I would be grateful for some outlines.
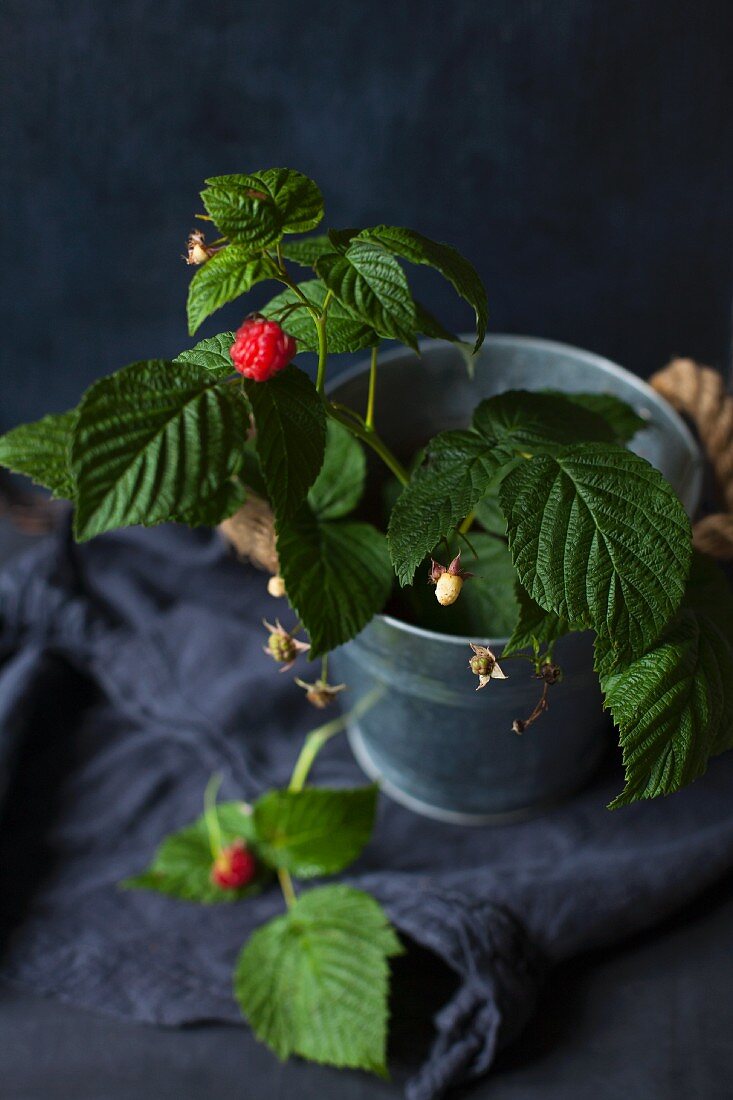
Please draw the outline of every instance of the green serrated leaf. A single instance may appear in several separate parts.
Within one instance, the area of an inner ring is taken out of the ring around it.
[[[29,477],[36,483],[50,490],[54,497],[71,500],[75,498],[76,489],[70,469],[69,455],[73,430],[77,414],[76,409],[63,413],[49,415],[36,422],[20,425],[0,437],[0,464],[17,473]]]
[[[317,260],[320,256],[332,251],[331,243],[327,235],[316,235],[296,240],[284,241],[281,246],[281,251],[284,258],[304,267],[314,267]]]
[[[400,584],[404,586],[412,582],[416,569],[441,539],[459,524],[485,494],[501,463],[501,458],[477,432],[468,430],[441,433],[431,441],[428,451],[428,464],[419,468],[396,502],[388,527],[389,550]]]
[[[441,274],[451,283],[458,294],[475,310],[477,336],[473,351],[478,350],[484,340],[488,318],[488,308],[486,291],[476,269],[452,246],[434,241],[410,229],[381,225],[359,231],[348,248],[353,247],[354,240],[373,240],[411,263],[431,266]]]
[[[181,352],[172,362],[176,363],[192,363],[203,368],[209,372],[213,378],[223,380],[233,374],[234,369],[230,354],[230,349],[235,339],[235,332],[224,332],[198,342],[194,347]]]
[[[292,520],[278,523],[277,549],[281,571],[291,605],[310,636],[312,658],[319,657],[356,636],[383,607],[390,593],[392,573],[384,535],[369,524],[344,520],[318,521],[308,506],[304,506]]]
[[[326,327],[328,349],[331,354],[353,352],[377,345],[380,338],[373,328],[356,319],[337,301],[333,299],[327,312]],[[297,340],[299,351],[318,352],[318,338],[315,324],[308,310],[300,305],[296,311],[289,308],[300,301],[294,291],[288,289],[272,299],[261,311],[266,316],[280,321],[284,329]],[[299,290],[317,307],[322,307],[327,291],[321,280],[312,280],[299,283]]]
[[[560,394],[556,391],[547,390],[543,392],[562,396],[585,409],[602,417],[611,428],[615,438],[619,442],[629,442],[637,432],[647,427],[647,422],[629,405],[612,394],[600,393],[564,393]]]
[[[212,257],[197,270],[189,286],[187,309],[189,334],[193,335],[207,317],[224,305],[246,293],[255,285],[263,280],[275,278],[277,271],[275,264],[266,256],[252,256],[249,246],[230,244]]]
[[[544,610],[531,597],[519,582],[515,582],[515,598],[518,611],[509,640],[502,650],[503,657],[527,649],[534,650],[535,646],[551,646],[560,638],[570,631],[569,623],[552,612]]]
[[[283,235],[282,218],[274,201],[257,178],[243,176],[213,178],[210,186],[200,194],[207,212],[220,231],[234,244],[240,246],[252,256],[277,243]]]
[[[293,515],[317,477],[323,463],[326,438],[325,412],[323,402],[307,375],[291,364],[264,383],[244,378],[243,386],[252,408],[256,427],[255,444],[269,499],[278,518],[285,519]]]
[[[509,391],[483,401],[476,408],[473,418],[474,428],[488,440],[509,452],[526,455],[539,454],[552,454],[569,445],[582,442],[613,442],[616,436],[603,417],[576,404],[565,396],[519,390]]]
[[[673,616],[682,598],[691,558],[690,522],[670,485],[649,463],[618,445],[586,443],[569,448],[553,456],[537,456],[511,471],[501,484],[500,503],[507,519],[509,544],[520,581],[538,605],[566,619],[574,629],[588,627],[607,632],[620,661],[640,655],[653,643]]]
[[[92,385],[80,403],[71,450],[71,470],[77,487],[76,536],[82,541],[114,528],[137,524],[152,525],[174,519],[197,526],[219,512],[222,519],[232,503],[231,479],[239,470],[242,443],[249,430],[249,409],[239,389],[218,380],[209,370],[192,362],[148,361],[134,364]]]
[[[380,335],[396,339],[413,348],[417,348],[415,337],[417,322],[415,307],[404,272],[392,255],[381,246],[370,242],[356,240],[343,254],[333,253],[320,257],[316,265],[317,273],[336,298],[352,316],[375,329]]]
[[[385,1076],[389,978],[388,959],[403,950],[380,905],[373,897],[349,887],[338,885],[314,889],[303,895],[288,912],[258,929],[247,942],[237,961],[234,982],[235,995],[256,1036],[283,1060],[294,1053],[313,1061],[343,1067],[360,1068]]]
[[[270,168],[251,173],[213,177],[206,180],[207,186],[214,190],[238,191],[248,195],[253,192],[265,195],[277,210],[280,233],[302,233],[314,228],[323,217],[323,200],[320,190],[313,180],[299,172],[288,168]]]
[[[369,841],[373,827],[377,798],[377,787],[370,786],[362,788],[337,790],[309,788],[300,791],[278,790],[267,792],[254,805],[254,825],[261,854],[271,866],[285,869],[298,878],[309,878],[337,873],[351,864]]]
[[[363,494],[366,475],[366,460],[362,447],[346,428],[331,419],[327,424],[327,440],[323,467],[308,494],[308,503],[319,520],[338,519],[350,513],[358,504]]]
[[[496,481],[491,487],[488,493],[475,507],[475,517],[478,523],[490,534],[506,538],[506,520],[500,506],[499,499],[499,492],[500,482]]]
[[[246,887],[239,889],[223,889],[211,881],[213,859],[205,817],[203,815],[191,825],[169,836],[163,841],[146,871],[123,882],[123,888],[151,890],[185,900],[208,904],[231,902],[256,893],[270,875],[265,864],[260,865],[256,878]],[[223,844],[228,845],[239,839],[256,848],[251,816],[245,809],[243,802],[218,803],[216,808]]]

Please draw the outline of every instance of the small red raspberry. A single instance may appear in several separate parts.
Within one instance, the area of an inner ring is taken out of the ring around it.
[[[239,889],[249,884],[255,876],[256,870],[256,860],[242,839],[237,839],[230,845],[223,848],[213,863],[211,874],[211,879],[213,883],[223,889]]]
[[[284,331],[279,324],[258,314],[254,314],[246,319],[237,331],[235,341],[230,349],[230,355],[236,370],[245,377],[258,382],[266,381],[290,363],[297,351],[297,345],[295,339]]]

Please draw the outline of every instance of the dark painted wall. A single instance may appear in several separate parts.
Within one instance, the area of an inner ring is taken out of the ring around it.
[[[326,193],[332,225],[400,221],[458,245],[475,261],[488,285],[494,330],[541,334],[588,346],[646,374],[673,353],[689,353],[725,367],[729,351],[733,247],[733,2],[720,0],[465,0],[456,4],[247,0],[214,4],[200,0],[4,0],[0,40],[3,240],[1,425],[68,405],[92,378],[136,358],[172,354],[187,346],[183,305],[190,271],[178,259],[197,207],[196,194],[205,175],[286,163],[317,177]],[[432,282],[422,296],[453,327],[469,320],[449,292]],[[221,312],[207,332],[237,323],[236,310]]]

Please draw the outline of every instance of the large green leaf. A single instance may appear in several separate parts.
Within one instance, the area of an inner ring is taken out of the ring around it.
[[[553,456],[537,456],[513,469],[501,484],[500,501],[507,520],[510,549],[521,582],[537,604],[567,620],[573,628],[591,627],[608,634],[618,659],[625,660],[643,653],[672,618],[682,598],[691,558],[691,526],[673,489],[649,463],[618,445],[589,443],[572,447]]]
[[[385,248],[371,242],[355,240],[344,253],[333,253],[320,257],[316,265],[317,273],[336,298],[354,317],[373,328],[382,336],[394,338],[416,349],[417,322],[415,307],[404,272],[397,261]]]
[[[605,700],[619,729],[626,779],[625,789],[612,803],[612,807],[676,791],[705,772],[709,757],[733,747],[733,727],[729,718],[733,709],[733,597],[729,586],[718,567],[696,555],[682,609],[654,646],[627,666],[608,673],[607,643],[601,635],[597,643],[597,658]]]
[[[334,250],[327,235],[314,235],[300,239],[284,241],[281,246],[281,252],[284,258],[305,267],[314,267],[317,259],[321,256]]]
[[[243,948],[236,965],[234,989],[241,1008],[257,1037],[268,1045],[281,1060],[294,1053],[313,1061],[344,1067],[360,1068],[385,1075],[389,977],[389,957],[401,954],[401,945],[378,902],[367,894],[339,884],[309,891],[286,913],[258,929]]]
[[[474,350],[478,349],[484,340],[488,317],[488,311],[486,291],[476,269],[452,246],[434,241],[410,229],[382,225],[361,230],[351,241],[363,239],[376,242],[411,263],[431,266],[449,280],[458,294],[475,310],[477,335]],[[344,241],[336,234],[332,239]]]
[[[235,332],[224,332],[198,342],[195,346],[182,352],[172,361],[176,363],[192,363],[209,371],[213,378],[224,380],[234,373],[234,368],[230,353],[230,349],[235,339]]]
[[[205,319],[222,306],[246,293],[256,284],[264,280],[276,277],[276,265],[266,256],[253,256],[248,246],[230,244],[212,257],[197,270],[189,286],[187,309],[189,334],[193,335]]]
[[[271,196],[259,180],[244,176],[216,177],[202,193],[201,197],[208,214],[219,229],[232,243],[241,246],[253,256],[274,245],[281,239],[283,232],[281,215]]]
[[[326,328],[328,351],[332,354],[353,352],[379,344],[379,336],[370,326],[355,318],[337,300],[331,300],[326,317]],[[300,304],[296,310],[290,310],[290,306],[299,302],[299,298],[294,291],[288,288],[270,301],[261,311],[266,316],[280,321],[284,329],[296,339],[300,351],[318,352],[318,338],[315,324],[309,310]],[[327,291],[321,280],[309,280],[299,284],[299,290],[308,300],[319,308],[323,306]]]
[[[568,623],[553,612],[544,610],[531,597],[520,583],[515,582],[515,594],[518,613],[510,637],[502,652],[506,656],[527,649],[534,650],[535,646],[550,646],[561,637],[569,632],[570,628]]]
[[[485,439],[509,452],[527,455],[538,454],[552,454],[569,445],[581,442],[614,442],[615,434],[603,417],[558,394],[513,390],[482,401],[474,411],[473,426]]]
[[[323,198],[315,182],[299,172],[286,168],[272,168],[251,173],[213,177],[206,180],[208,190],[203,196],[207,209],[221,229],[233,240],[249,245],[252,241],[248,238],[249,228],[244,222],[250,207],[246,204],[258,201],[257,196],[263,196],[260,202],[267,201],[274,211],[277,236],[262,246],[272,243],[285,233],[307,232],[319,223],[323,215]],[[239,201],[228,197],[223,201],[226,205],[226,218],[230,219],[230,207],[235,223],[227,229],[209,206],[211,192],[231,196],[240,196]],[[253,213],[253,225],[261,218],[262,212],[258,207]]]
[[[123,888],[151,890],[185,900],[208,904],[234,901],[258,891],[268,874],[266,865],[260,864],[255,878],[248,886],[238,889],[223,889],[211,881],[213,858],[205,817],[203,815],[192,824],[166,838],[159,847],[149,867],[140,874],[124,881]],[[223,845],[228,845],[239,839],[256,849],[251,816],[240,802],[218,803],[216,809]]]
[[[249,429],[249,410],[238,387],[218,382],[215,374],[193,362],[146,361],[132,365],[92,385],[80,404],[71,450],[71,470],[77,486],[76,536],[83,541],[109,529],[136,524],[152,525],[174,519],[194,525],[224,518],[231,506],[237,507],[230,482],[241,463],[241,447]]]
[[[292,364],[264,383],[243,379],[243,386],[251,405],[255,420],[256,432],[255,444],[269,499],[278,518],[284,519],[292,515],[303,501],[319,472],[323,462],[326,438],[325,412],[323,402],[307,375]]]
[[[342,518],[353,510],[362,498],[366,474],[366,460],[362,447],[346,428],[329,418],[327,425],[327,441],[323,466],[308,494],[308,503],[319,520]]]
[[[0,437],[0,464],[19,474],[25,475],[51,491],[55,497],[73,500],[75,495],[75,487],[70,468],[70,451],[73,429],[77,414],[76,409],[63,413],[49,415],[36,422],[20,425]]]
[[[419,468],[396,502],[390,518],[388,532],[389,549],[398,579],[403,586],[411,583],[417,568],[439,541],[457,526],[485,494],[501,463],[501,458],[477,432],[468,430],[442,433],[431,440],[427,464]]]
[[[392,572],[384,536],[369,524],[344,520],[319,521],[306,504],[292,520],[278,523],[277,552],[289,600],[311,639],[311,657],[318,657],[346,642],[359,633],[385,604],[391,590]]]
[[[322,788],[309,788],[300,791],[280,790],[269,791],[258,800],[254,807],[254,825],[260,850],[268,863],[274,867],[283,868],[300,879],[338,873],[354,861],[370,839],[376,809],[377,787],[369,786],[364,788],[333,790]]]
[[[618,442],[626,442],[632,439],[637,432],[647,427],[647,422],[629,405],[614,395],[605,393],[582,393],[565,393],[561,395],[572,402],[602,417],[611,428],[615,437]],[[552,393],[557,392],[548,390],[543,392]]]

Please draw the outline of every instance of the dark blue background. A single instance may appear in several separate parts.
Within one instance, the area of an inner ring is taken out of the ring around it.
[[[492,329],[557,337],[606,354],[644,374],[673,354],[684,352],[726,367],[729,352],[733,254],[733,4],[728,0],[635,0],[487,0],[345,3],[245,0],[213,4],[180,0],[6,0],[0,37],[3,261],[0,293],[3,357],[0,427],[71,404],[90,380],[136,358],[173,354],[188,345],[183,304],[190,273],[179,259],[205,175],[285,163],[314,175],[324,188],[331,225],[396,221],[457,244],[477,264],[489,288]],[[447,290],[431,282],[421,295],[451,326],[466,326],[470,318]],[[242,311],[235,306],[215,318],[206,332],[234,325]]]

